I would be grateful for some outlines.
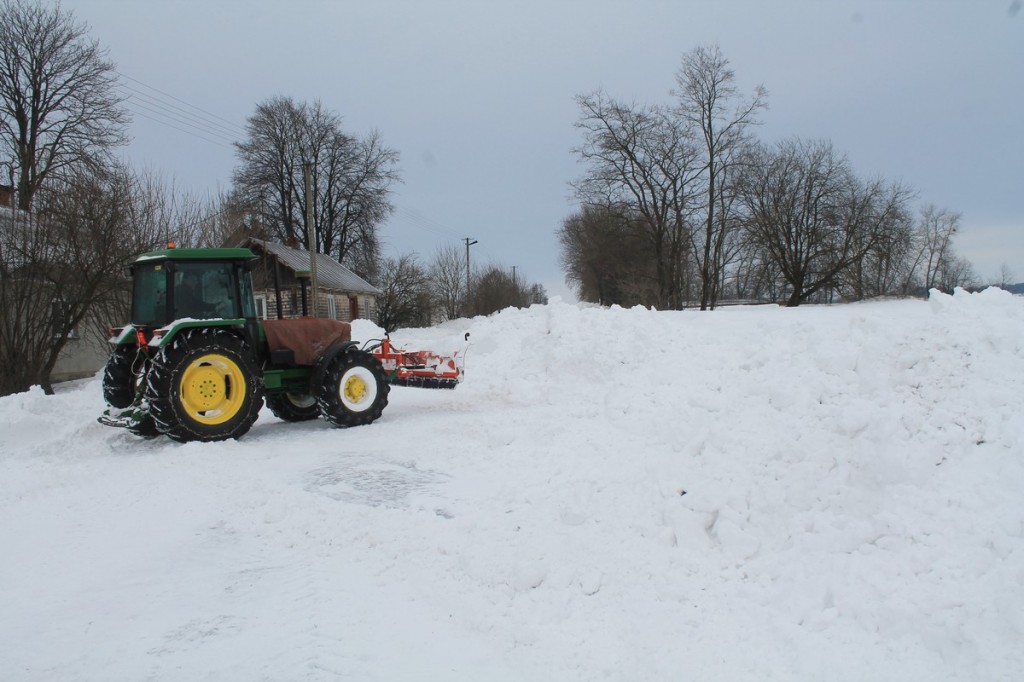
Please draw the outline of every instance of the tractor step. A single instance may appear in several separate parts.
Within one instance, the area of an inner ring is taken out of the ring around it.
[[[122,428],[131,428],[139,426],[142,421],[142,416],[140,412],[137,408],[129,408],[125,410],[118,410],[113,412],[109,409],[104,412],[101,416],[97,418],[98,422],[107,426]]]

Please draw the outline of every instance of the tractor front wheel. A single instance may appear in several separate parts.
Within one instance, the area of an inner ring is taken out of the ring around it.
[[[275,416],[284,421],[293,422],[305,421],[318,418],[320,413],[316,396],[304,393],[283,392],[285,393],[275,393],[266,395],[265,400],[267,406]]]
[[[380,417],[388,401],[389,389],[381,363],[368,352],[357,350],[349,350],[330,360],[325,368],[324,379],[317,396],[320,412],[326,420],[337,426],[348,427],[369,424]]]
[[[153,366],[148,374],[146,392],[151,414],[159,430],[176,441],[213,441],[239,437],[247,432],[255,421],[263,402],[262,384],[249,347],[241,338],[225,330],[211,329],[198,329],[185,332],[160,351],[153,361]]]

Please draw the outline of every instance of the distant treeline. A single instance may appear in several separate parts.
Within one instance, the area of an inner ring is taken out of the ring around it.
[[[568,281],[580,299],[605,304],[650,305],[669,310],[696,305],[710,310],[725,298],[783,302],[792,307],[808,301],[856,300],[881,295],[908,295],[933,288],[948,290],[974,282],[971,264],[956,255],[951,240],[959,229],[960,214],[936,206],[912,207],[913,189],[901,183],[858,175],[849,160],[828,141],[793,138],[764,144],[753,135],[760,113],[767,108],[767,92],[759,86],[748,96],[740,95],[728,61],[716,46],[699,47],[683,57],[669,104],[628,104],[600,91],[577,96],[582,144],[574,151],[587,170],[572,184],[580,209],[565,219],[559,232],[562,262]]]

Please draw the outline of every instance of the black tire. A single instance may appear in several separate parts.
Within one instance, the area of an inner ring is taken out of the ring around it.
[[[263,403],[263,386],[250,349],[241,338],[225,330],[205,328],[185,331],[159,353],[153,360],[152,367],[147,375],[146,395],[157,430],[178,441],[214,441],[240,437],[248,431],[257,418]]]
[[[267,407],[280,419],[290,422],[297,422],[315,419],[321,416],[316,396],[305,393],[298,393],[284,392],[280,393],[266,394],[265,399]]]
[[[144,363],[144,357],[140,357],[140,349],[136,344],[116,346],[110,355],[106,364],[103,377],[103,395],[107,404],[116,409],[125,409],[132,405],[135,401],[139,382],[137,377],[143,373],[135,366],[135,362]]]
[[[148,414],[143,417],[139,423],[133,426],[129,426],[128,430],[135,435],[144,438],[151,439],[163,434],[158,428],[152,416]]]
[[[368,352],[351,349],[332,358],[325,367],[323,383],[318,389],[317,398],[321,416],[336,426],[349,427],[369,424],[379,418],[388,402],[389,385],[386,381],[384,371],[379,361]]]
[[[144,391],[147,359],[136,344],[117,346],[111,354],[106,365],[103,378],[103,395],[107,404],[116,409],[126,409],[134,405],[140,386]],[[130,432],[138,436],[149,439],[161,435],[152,417],[147,412],[138,423],[127,427]]]

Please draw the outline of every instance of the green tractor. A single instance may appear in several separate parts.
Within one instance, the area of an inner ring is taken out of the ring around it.
[[[103,375],[103,394],[109,407],[99,421],[149,438],[163,434],[177,441],[213,441],[240,437],[251,428],[264,402],[283,421],[302,421],[321,417],[340,428],[368,424],[380,417],[388,401],[389,384],[379,359],[353,342],[349,323],[317,318],[258,320],[250,271],[256,256],[246,248],[192,249],[167,249],[141,255],[132,265],[133,287],[131,324],[113,331],[114,346]]]

